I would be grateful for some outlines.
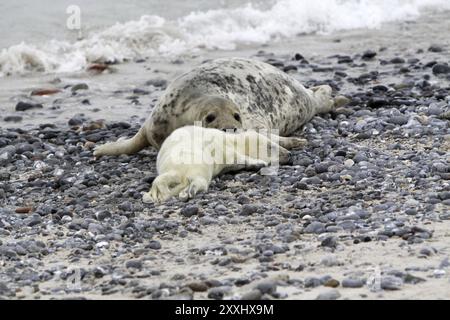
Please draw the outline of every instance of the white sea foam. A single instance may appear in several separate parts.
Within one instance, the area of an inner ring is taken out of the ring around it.
[[[232,9],[223,9],[195,12],[174,21],[168,21],[161,17],[145,15],[138,20],[114,25],[102,31],[89,34],[85,39],[72,43],[65,41],[50,41],[44,44],[33,44],[21,43],[0,51],[0,75],[22,73],[31,71],[54,72],[70,72],[82,70],[90,63],[111,61],[118,62],[144,57],[158,56],[171,57],[200,50],[233,50],[240,45],[263,44],[279,39],[292,37],[300,33],[325,33],[358,28],[378,28],[385,22],[416,19],[425,7],[445,10],[450,8],[450,0],[322,0],[318,1],[302,0],[277,0],[269,9],[262,9],[251,4]]]

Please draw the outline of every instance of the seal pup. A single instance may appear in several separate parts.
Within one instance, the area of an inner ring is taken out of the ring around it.
[[[221,129],[277,129],[280,136],[287,137],[300,128],[317,114],[330,112],[334,107],[341,106],[349,101],[344,97],[332,98],[332,88],[326,85],[306,89],[299,81],[273,66],[257,60],[238,58],[225,58],[215,60],[205,63],[178,77],[169,85],[146,121],[135,136],[130,139],[124,139],[99,146],[94,151],[94,156],[129,154],[135,153],[148,146],[152,146],[159,149],[166,138],[177,128],[190,125],[200,121],[203,127]]]
[[[298,138],[288,138],[289,143],[279,142],[277,136],[269,133],[265,134],[251,130],[229,133],[216,129],[204,128],[197,126],[186,126],[176,130],[164,141],[157,157],[157,167],[158,175],[154,181],[150,191],[143,196],[143,202],[148,203],[154,202],[159,203],[176,196],[185,201],[194,197],[197,193],[207,191],[213,178],[224,172],[232,172],[246,169],[251,170],[258,169],[270,165],[285,164],[289,162],[290,152],[284,147],[297,148],[306,146],[306,140]]]

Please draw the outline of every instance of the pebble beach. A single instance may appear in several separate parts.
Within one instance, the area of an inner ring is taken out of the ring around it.
[[[125,64],[91,64],[86,71],[74,74],[38,74],[0,78],[0,299],[186,299],[264,300],[277,299],[450,299],[450,49],[448,11],[411,22],[389,24],[378,30],[355,30],[329,35],[305,35],[270,46],[248,47],[232,52],[210,52],[164,61],[160,59],[138,59]],[[135,155],[94,159],[93,149],[97,144],[135,135],[170,81],[196,64],[224,55],[249,57],[272,64],[308,86],[328,84],[338,93],[351,99],[351,104],[315,118],[295,134],[308,140],[308,147],[293,152],[291,164],[280,167],[277,176],[268,176],[246,171],[216,178],[207,192],[186,203],[175,199],[161,205],[144,204],[141,199],[156,176],[156,151],[150,148]]]

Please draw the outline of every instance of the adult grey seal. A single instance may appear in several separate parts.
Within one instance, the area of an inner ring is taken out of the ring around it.
[[[159,149],[166,138],[177,128],[192,125],[196,122],[201,122],[203,127],[221,129],[277,129],[281,137],[288,137],[310,120],[317,114],[329,112],[337,105],[345,104],[347,98],[341,97],[333,99],[331,95],[333,89],[326,85],[307,89],[295,79],[284,72],[268,64],[256,60],[240,58],[225,58],[215,60],[205,63],[178,77],[170,84],[158,102],[150,116],[133,138],[105,144],[96,148],[95,156],[108,155],[133,154],[150,145]]]

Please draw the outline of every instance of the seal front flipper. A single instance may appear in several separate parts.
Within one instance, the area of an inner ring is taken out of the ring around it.
[[[132,154],[136,153],[141,150],[150,145],[147,139],[145,129],[146,128],[142,127],[135,136],[129,139],[119,140],[115,142],[106,143],[95,148],[94,153],[94,157],[99,157],[105,155],[111,155]]]
[[[178,172],[172,170],[159,176],[153,181],[152,186],[149,192],[143,195],[143,203],[160,203],[165,201],[179,194],[183,190],[189,186],[189,181],[180,176]]]

